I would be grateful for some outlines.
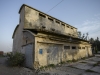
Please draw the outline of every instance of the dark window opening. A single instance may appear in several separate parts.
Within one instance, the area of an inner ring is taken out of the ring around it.
[[[40,18],[41,17],[46,18],[46,16],[42,14],[39,13]]]
[[[65,24],[61,24],[64,26],[65,26]]]
[[[48,18],[49,20],[53,22],[53,19],[52,18]]]
[[[72,49],[76,49],[76,46],[72,46]]]
[[[67,34],[71,36],[71,34],[69,33]]]
[[[70,27],[68,26],[67,26],[68,28]]]
[[[55,29],[53,28],[50,29],[53,31],[55,31]]]
[[[81,49],[81,47],[78,47],[78,49]]]
[[[82,47],[82,49],[85,49],[85,47]]]
[[[73,29],[72,27],[71,29]]]
[[[58,22],[57,20],[56,23],[60,24],[59,20]]]
[[[44,25],[42,27],[43,29],[46,28]]]
[[[64,46],[64,49],[70,49],[70,46]]]

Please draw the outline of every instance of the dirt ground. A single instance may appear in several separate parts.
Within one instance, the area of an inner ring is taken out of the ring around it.
[[[7,62],[7,57],[0,57],[0,75],[36,75],[32,70],[22,67],[12,67],[8,66],[6,60]]]
[[[0,75],[100,75],[100,54],[98,55],[94,55],[96,56],[87,59],[81,60],[77,62],[69,63],[62,64],[61,66],[57,66],[54,68],[46,68],[45,70],[41,70],[37,73],[33,70],[23,67],[11,67],[7,65],[6,60],[7,62],[7,57],[0,57]]]

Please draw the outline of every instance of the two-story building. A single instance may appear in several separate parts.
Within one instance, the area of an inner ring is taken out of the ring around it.
[[[49,15],[31,7],[27,5],[23,4],[20,9],[19,12],[20,16],[19,20],[19,24],[16,27],[13,34],[13,52],[20,52],[24,54],[25,54],[26,60],[26,66],[30,68],[37,68],[39,66],[43,66],[51,64],[55,64],[55,65],[61,62],[65,62],[69,60],[76,60],[80,59],[84,57],[87,57],[92,55],[91,49],[91,45],[88,41],[84,40],[78,38],[77,30],[78,29],[60,20]]]

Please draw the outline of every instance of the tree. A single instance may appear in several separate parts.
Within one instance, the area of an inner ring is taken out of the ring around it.
[[[94,43],[94,39],[93,38],[89,38],[91,39],[89,40],[92,45]]]
[[[82,39],[81,38],[81,33],[82,32],[78,31],[78,38]]]
[[[84,38],[85,36],[85,34],[83,34],[82,37],[82,39],[86,39]]]
[[[100,49],[100,42],[98,36],[96,40],[95,39],[96,50],[99,51]]]
[[[89,38],[91,39],[89,40],[92,45],[92,49],[94,53],[98,53],[99,50],[100,52],[100,42],[98,36],[97,39],[94,40],[93,38]]]

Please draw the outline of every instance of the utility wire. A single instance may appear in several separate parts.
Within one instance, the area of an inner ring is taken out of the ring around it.
[[[58,3],[48,11],[47,10],[47,14],[49,12],[62,2],[65,0],[62,0]]]

